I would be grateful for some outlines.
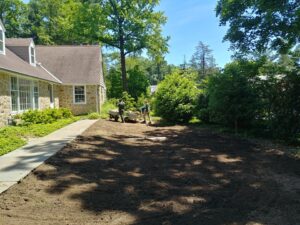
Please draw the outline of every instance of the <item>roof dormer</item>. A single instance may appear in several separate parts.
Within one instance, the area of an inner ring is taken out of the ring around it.
[[[1,20],[0,21],[0,54],[6,55],[5,54],[5,28]]]
[[[7,38],[6,41],[6,47],[21,58],[28,63],[33,66],[37,66],[36,65],[35,44],[32,38]]]

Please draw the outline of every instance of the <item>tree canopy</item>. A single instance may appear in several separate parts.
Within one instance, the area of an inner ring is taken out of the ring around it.
[[[159,4],[159,0],[148,1],[146,0],[92,0],[88,2],[101,6],[102,10],[101,14],[96,16],[102,16],[102,31],[99,40],[111,47],[118,49],[120,54],[121,68],[123,87],[124,90],[128,90],[128,87],[126,73],[126,55],[146,50],[155,57],[158,57],[167,52],[167,40],[169,39],[162,36],[162,31],[161,26],[166,22],[166,18],[162,12],[155,11],[155,7]]]
[[[23,37],[29,34],[28,23],[28,10],[27,5],[20,0],[1,0],[0,3],[0,18],[3,22],[5,24],[6,32],[6,36],[9,37]]]
[[[264,52],[266,49],[271,48],[281,53],[285,53],[300,41],[300,0],[261,0],[251,1],[229,0],[219,0],[216,9],[216,13],[220,20],[220,24],[224,26],[228,24],[229,28],[224,38],[224,40],[231,42],[233,49],[243,52]]]
[[[216,67],[215,60],[213,56],[212,51],[209,46],[200,41],[196,48],[196,50],[194,54],[192,56],[190,63],[191,63],[191,67],[197,71],[200,79],[203,78],[210,73],[214,72],[213,71]]]

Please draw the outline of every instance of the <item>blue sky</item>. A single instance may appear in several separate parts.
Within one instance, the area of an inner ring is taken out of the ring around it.
[[[168,17],[168,21],[164,28],[164,35],[172,37],[169,43],[169,52],[166,56],[167,62],[177,65],[181,64],[186,56],[187,61],[190,59],[199,41],[201,41],[210,46],[213,51],[213,54],[219,67],[223,67],[226,63],[230,62],[230,57],[233,53],[228,51],[229,47],[229,43],[227,42],[223,43],[222,40],[226,32],[226,27],[220,27],[218,20],[215,15],[215,7],[218,0],[161,0],[161,5],[159,6],[159,10],[164,11],[166,16]],[[28,2],[28,0],[23,0],[24,2]]]
[[[229,43],[227,42],[223,43],[222,40],[226,32],[226,27],[220,27],[218,20],[215,15],[215,8],[217,1],[215,0],[186,0],[182,1],[168,0],[161,0],[160,10],[165,12],[166,16],[168,17],[168,21],[164,28],[164,35],[171,36],[169,53],[166,57],[168,62],[177,65],[182,63],[185,55],[187,60],[189,60],[194,52],[198,42],[201,41],[210,46],[213,51],[213,54],[216,59],[217,65],[223,67],[226,63],[230,62],[230,57],[233,53],[228,51],[229,47]]]

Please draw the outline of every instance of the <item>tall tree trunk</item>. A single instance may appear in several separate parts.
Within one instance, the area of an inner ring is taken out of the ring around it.
[[[122,79],[123,87],[123,91],[129,92],[128,91],[128,86],[126,72],[126,60],[125,47],[124,33],[122,27],[123,20],[119,20],[119,36],[120,50],[121,68]]]
[[[125,53],[124,48],[121,47],[120,51],[121,65],[122,82],[123,84],[123,91],[129,92],[128,91],[128,85],[127,81],[126,68],[126,64]]]

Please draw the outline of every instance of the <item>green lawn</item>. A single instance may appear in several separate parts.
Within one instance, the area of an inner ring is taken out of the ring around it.
[[[10,126],[0,129],[0,156],[12,151],[26,144],[27,144],[27,138],[41,137],[45,136],[67,125],[79,120],[81,118],[79,117],[73,117],[75,118],[62,119],[50,124],[36,124],[25,126]]]

